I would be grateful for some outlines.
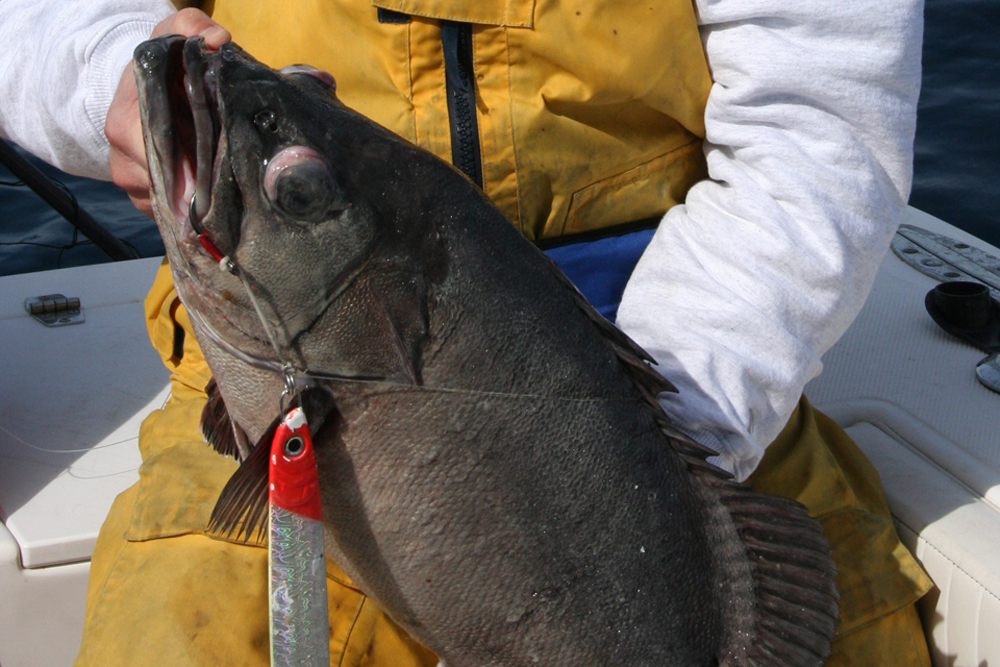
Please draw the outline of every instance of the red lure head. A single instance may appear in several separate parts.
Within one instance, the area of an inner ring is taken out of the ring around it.
[[[270,503],[304,516],[317,520],[321,520],[321,510],[318,475],[310,430],[303,411],[298,406],[288,411],[276,431],[272,442],[269,466],[269,497]]]

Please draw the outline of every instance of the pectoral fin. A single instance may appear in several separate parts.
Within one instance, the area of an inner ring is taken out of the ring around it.
[[[267,515],[269,458],[271,443],[281,420],[280,416],[274,420],[258,442],[254,445],[248,458],[243,462],[226,484],[213,510],[209,523],[209,530],[220,534],[227,538],[234,538],[247,542],[264,543],[265,535],[263,530]]]
[[[205,389],[208,398],[201,414],[201,431],[204,438],[216,451],[225,456],[230,456],[239,461],[245,460],[250,454],[249,440],[245,432],[231,418],[215,379],[211,378]]]

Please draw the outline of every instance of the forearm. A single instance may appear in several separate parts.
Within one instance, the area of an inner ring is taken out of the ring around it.
[[[723,452],[722,463],[744,478],[788,419],[806,382],[821,371],[821,355],[839,338],[861,308],[909,195],[922,32],[922,0],[849,3],[821,0],[795,3],[733,0],[700,0],[697,4],[708,61],[715,81],[706,110],[706,152],[711,179],[693,187],[685,204],[670,210],[632,277],[617,322],[661,363],[661,370],[681,391],[662,400],[669,414],[696,438]]]
[[[149,36],[154,26],[175,9],[167,0],[91,0],[84,2],[29,0],[1,0],[0,8],[0,74],[0,133],[53,164],[69,172],[104,179],[109,178],[109,147],[104,132],[104,123],[110,103],[135,46]]]

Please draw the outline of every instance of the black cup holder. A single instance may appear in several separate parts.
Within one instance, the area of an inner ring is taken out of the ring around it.
[[[955,281],[939,284],[927,293],[925,300],[925,306],[932,319],[945,331],[987,352],[1000,352],[1000,305],[993,299],[987,286],[980,283]]]

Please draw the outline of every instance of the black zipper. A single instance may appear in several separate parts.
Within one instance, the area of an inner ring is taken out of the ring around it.
[[[452,163],[481,188],[483,184],[476,105],[475,83],[472,42],[472,24],[442,20],[441,25],[441,34],[445,64],[446,86],[452,149]]]

